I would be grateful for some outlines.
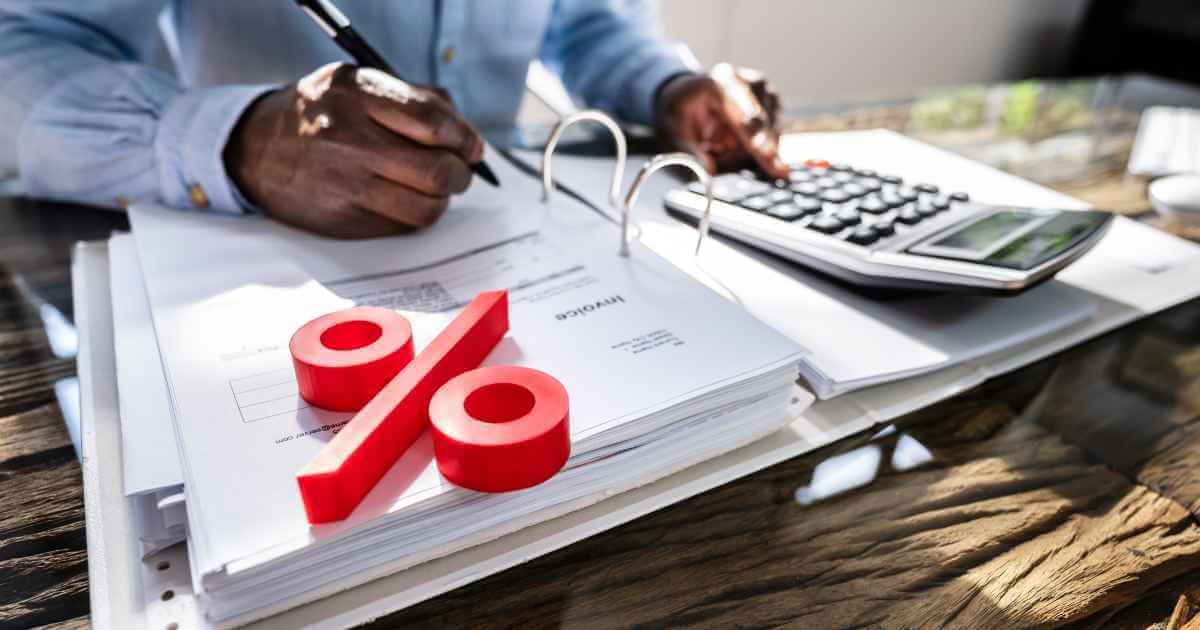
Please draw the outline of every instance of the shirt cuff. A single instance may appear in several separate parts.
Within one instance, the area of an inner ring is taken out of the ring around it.
[[[660,86],[667,80],[677,75],[685,73],[694,73],[694,70],[681,59],[674,55],[664,55],[640,73],[629,88],[630,99],[629,104],[630,109],[626,112],[626,116],[633,122],[654,126],[656,122],[656,97]]]
[[[180,94],[171,101],[161,118],[155,140],[155,147],[163,200],[168,206],[234,213],[243,213],[251,210],[227,173],[222,155],[230,134],[246,109],[273,86],[229,86],[191,90]]]

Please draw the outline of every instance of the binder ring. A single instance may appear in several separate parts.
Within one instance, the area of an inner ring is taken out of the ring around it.
[[[616,145],[617,157],[610,189],[610,203],[614,208],[618,207],[621,182],[625,168],[627,153],[627,144],[625,136],[616,121],[606,114],[597,110],[582,110],[562,118],[555,126],[543,151],[542,164],[543,193],[542,202],[548,201],[553,187],[553,180],[551,170],[553,153],[561,137],[567,128],[578,122],[591,121],[599,123],[610,132]]]
[[[622,210],[620,256],[629,257],[629,232],[631,212],[641,188],[650,175],[659,170],[671,166],[682,166],[692,171],[700,182],[706,186],[706,204],[698,228],[698,236],[694,255],[698,255],[702,244],[709,232],[711,207],[713,199],[712,178],[702,165],[692,156],[686,153],[676,152],[656,155],[642,167],[630,188]]]

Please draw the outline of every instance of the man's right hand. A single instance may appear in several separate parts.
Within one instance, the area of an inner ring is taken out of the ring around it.
[[[277,220],[316,233],[339,238],[365,238],[390,235],[432,224],[447,207],[450,196],[466,190],[472,175],[470,165],[481,161],[484,143],[479,134],[460,116],[443,90],[413,85],[378,71],[331,63],[292,85],[264,95],[245,112],[233,132],[223,154],[227,170],[246,199]]]

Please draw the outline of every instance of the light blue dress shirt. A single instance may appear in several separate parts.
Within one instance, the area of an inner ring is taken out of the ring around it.
[[[244,207],[224,168],[222,152],[232,128],[248,105],[267,89],[296,80],[323,64],[348,58],[289,0],[3,0],[0,4],[0,167],[14,164],[29,195],[104,205],[155,201],[182,208],[202,206],[239,213]],[[342,0],[339,5],[366,39],[386,57],[407,81],[444,86],[465,116],[495,143],[511,139],[529,62],[537,57],[560,75],[575,98],[632,122],[653,123],[653,96],[663,80],[688,69],[675,47],[661,37],[653,0]]]

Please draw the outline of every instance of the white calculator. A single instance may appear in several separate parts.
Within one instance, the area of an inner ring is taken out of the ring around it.
[[[1019,292],[1049,278],[1093,247],[1107,230],[1113,215],[1104,212],[1025,208],[976,204],[962,191],[945,191],[929,184],[907,185],[900,177],[812,159],[793,168],[787,180],[765,181],[749,171],[714,177],[711,230],[856,285],[893,289],[970,290],[1004,293]],[[698,220],[705,206],[704,186],[697,183],[667,193],[667,210]]]

